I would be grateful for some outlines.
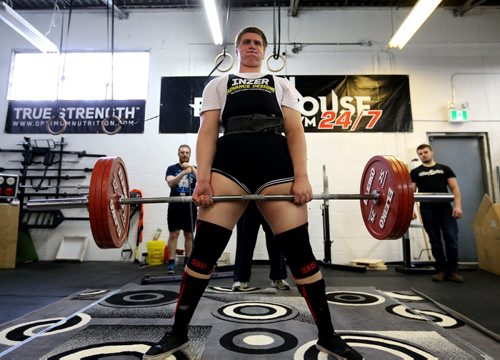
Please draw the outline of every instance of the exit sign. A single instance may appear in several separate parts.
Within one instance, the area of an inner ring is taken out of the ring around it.
[[[464,109],[449,109],[448,112],[448,118],[449,122],[466,122],[468,119],[468,110]]]

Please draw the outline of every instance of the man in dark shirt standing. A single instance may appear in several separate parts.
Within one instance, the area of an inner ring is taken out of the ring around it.
[[[167,245],[168,251],[167,273],[171,274],[175,274],[175,258],[177,247],[177,241],[182,229],[184,236],[185,258],[189,257],[192,247],[194,225],[197,219],[197,208],[195,204],[191,202],[169,202],[167,218],[169,233],[169,237]],[[179,162],[167,168],[165,180],[170,188],[170,196],[191,196],[196,184],[196,180],[197,170],[195,166],[189,163],[191,153],[191,149],[189,145],[183,144],[178,149]]]
[[[422,164],[411,171],[411,178],[413,183],[414,191],[419,190],[420,192],[441,193],[448,192],[448,187],[454,195],[454,206],[445,202],[425,202],[420,204],[420,209],[423,225],[429,237],[432,253],[435,260],[435,265],[436,273],[432,278],[433,281],[439,282],[446,280],[457,282],[463,282],[462,276],[457,272],[458,264],[458,230],[457,219],[462,217],[461,199],[461,195],[456,176],[450,167],[443,164],[436,163],[433,158],[433,152],[431,147],[427,144],[418,145],[416,152]]]

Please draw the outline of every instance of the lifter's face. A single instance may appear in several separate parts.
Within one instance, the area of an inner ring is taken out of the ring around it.
[[[253,33],[249,32],[242,35],[239,43],[236,49],[236,52],[239,58],[240,62],[240,70],[251,69],[255,70],[260,71],[261,66],[265,51],[263,40],[260,35]]]
[[[433,162],[433,153],[431,149],[427,148],[423,148],[419,150],[418,149],[417,154],[420,160],[424,165],[427,164],[432,164]]]
[[[183,164],[181,163],[189,162],[190,158],[190,154],[191,152],[189,148],[185,147],[181,147],[178,152],[179,159],[179,163]]]

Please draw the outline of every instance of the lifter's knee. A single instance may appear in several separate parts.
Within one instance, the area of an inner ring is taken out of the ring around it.
[[[192,251],[188,262],[186,271],[193,276],[203,278],[209,278],[217,261],[222,254],[231,236],[232,231],[218,225],[200,220],[198,220],[194,242]]]
[[[307,223],[293,229],[275,235],[275,240],[286,259],[288,265],[295,279],[296,283],[300,284],[311,283],[316,281],[322,278],[319,266],[314,255],[309,241],[308,226]]]

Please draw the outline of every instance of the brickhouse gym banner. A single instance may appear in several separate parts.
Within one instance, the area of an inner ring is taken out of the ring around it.
[[[334,76],[292,76],[288,77],[302,96],[301,104],[302,121],[305,132],[317,133],[328,132],[413,132],[409,84],[409,77],[405,75],[336,75]],[[162,77],[161,86],[160,133],[196,133],[199,129],[201,100],[203,89],[210,79],[205,77]]]
[[[57,132],[61,131],[65,133],[103,133],[107,132],[132,133],[144,133],[145,100],[91,100],[87,101],[59,100],[57,101],[9,101],[5,132],[19,134]],[[121,121],[121,129],[119,127]]]

